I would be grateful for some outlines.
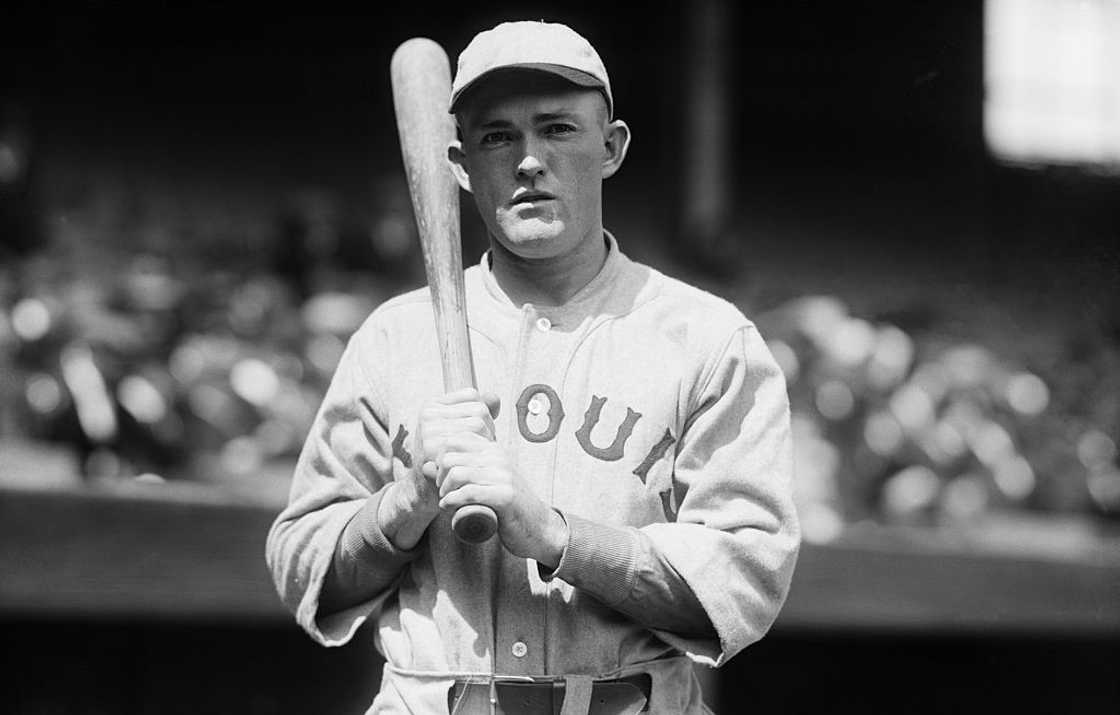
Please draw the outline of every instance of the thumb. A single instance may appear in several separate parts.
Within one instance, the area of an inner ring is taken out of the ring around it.
[[[489,392],[482,392],[480,396],[482,400],[487,407],[490,413],[492,419],[496,419],[500,412],[500,398],[495,393]]]

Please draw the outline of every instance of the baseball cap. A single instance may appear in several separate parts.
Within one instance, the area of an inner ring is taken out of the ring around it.
[[[609,116],[613,116],[613,99],[606,69],[599,55],[587,40],[566,25],[541,21],[516,21],[502,23],[489,30],[478,33],[459,55],[456,74],[452,84],[450,110],[453,114],[463,96],[481,80],[495,71],[513,69],[535,70],[559,76],[576,85],[600,90],[606,98]]]

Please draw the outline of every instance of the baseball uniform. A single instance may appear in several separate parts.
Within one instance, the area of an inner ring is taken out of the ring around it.
[[[438,516],[414,550],[400,551],[373,524],[360,533],[345,526],[362,508],[374,513],[385,486],[412,466],[411,440],[418,408],[442,392],[440,365],[427,288],[402,295],[380,306],[351,338],[300,456],[289,501],[268,535],[267,557],[279,592],[303,628],[322,645],[346,644],[365,620],[373,617],[375,645],[387,660],[374,712],[448,712],[448,695],[457,679],[555,675],[567,678],[571,699],[587,696],[589,680],[649,674],[649,713],[672,715],[705,712],[690,662],[720,665],[767,632],[786,596],[800,540],[790,493],[791,457],[788,404],[783,377],[754,325],[731,304],[627,258],[609,233],[607,260],[596,277],[563,306],[513,305],[491,274],[488,255],[466,271],[467,310],[479,386],[503,400],[495,435],[537,496],[563,514],[571,536],[555,572],[506,552],[497,538],[479,546],[460,543],[450,531],[450,513]],[[319,613],[319,594],[337,550],[339,574],[361,580],[371,598],[338,613]]]

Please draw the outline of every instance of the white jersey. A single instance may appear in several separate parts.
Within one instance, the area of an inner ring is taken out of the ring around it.
[[[377,712],[446,712],[448,689],[455,679],[471,675],[576,675],[609,678],[640,672],[651,674],[650,713],[702,713],[703,709],[690,661],[719,665],[767,632],[787,594],[800,539],[790,487],[792,469],[788,403],[783,377],[753,324],[729,303],[628,259],[610,236],[608,259],[597,277],[562,307],[514,306],[491,275],[487,259],[466,271],[468,320],[479,387],[502,398],[496,436],[537,496],[563,513],[571,534],[555,573],[505,551],[496,538],[483,545],[463,545],[452,536],[449,513],[437,517],[416,549],[404,553],[376,533],[356,547],[385,584],[376,597],[345,611],[320,617],[317,595],[347,521],[411,465],[411,434],[417,409],[444,390],[427,288],[401,296],[380,307],[352,337],[300,457],[288,505],[269,534],[268,557],[280,594],[312,637],[328,646],[346,643],[365,618],[376,618],[376,645],[387,661]],[[709,627],[706,633],[674,632],[680,609],[694,608]]]

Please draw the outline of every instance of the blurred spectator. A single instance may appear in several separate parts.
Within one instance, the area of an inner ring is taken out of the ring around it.
[[[13,103],[0,106],[0,262],[25,254],[41,244],[42,237],[35,220],[32,190],[34,171],[34,153],[31,125],[27,112],[22,106]]]

